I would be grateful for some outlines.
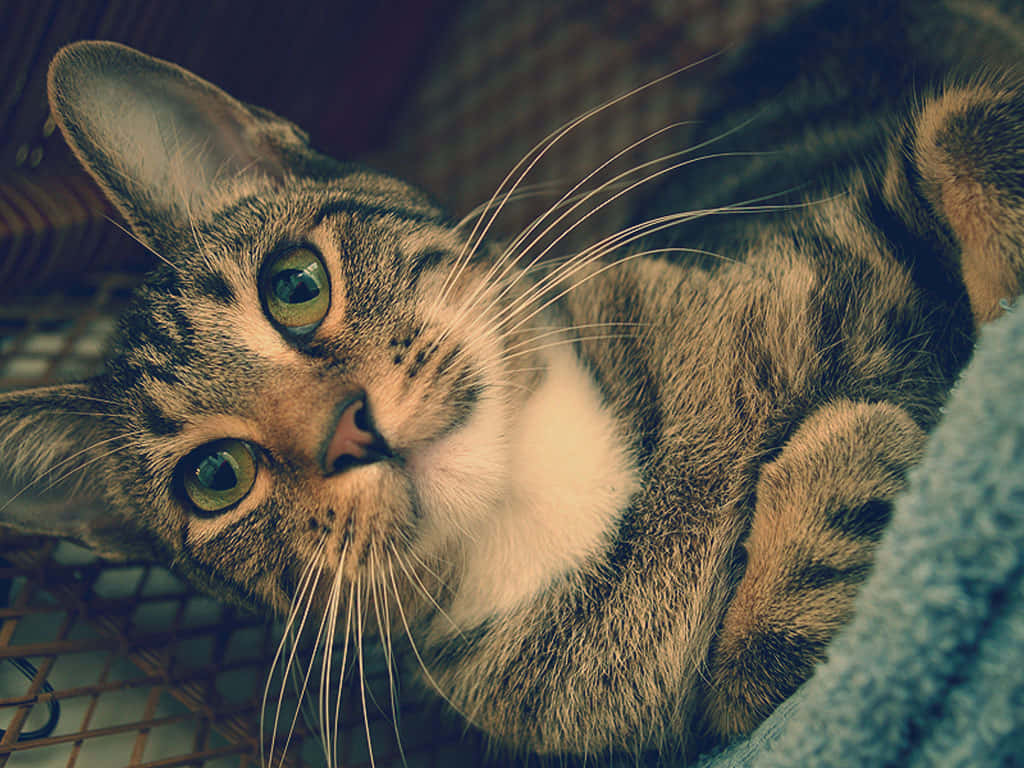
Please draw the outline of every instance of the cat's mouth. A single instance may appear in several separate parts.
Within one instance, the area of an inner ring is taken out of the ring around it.
[[[384,438],[377,430],[371,415],[365,392],[358,391],[351,394],[341,401],[335,411],[335,418],[331,420],[332,426],[325,437],[320,452],[320,463],[325,475],[330,476],[343,472],[353,467],[395,458],[395,454]]]

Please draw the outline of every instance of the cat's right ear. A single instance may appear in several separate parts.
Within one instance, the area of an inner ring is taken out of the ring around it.
[[[0,524],[24,532],[73,539],[108,557],[156,557],[155,542],[140,523],[138,516],[118,507],[105,491],[118,467],[117,453],[131,445],[132,433],[126,429],[110,404],[89,382],[0,393]]]
[[[49,67],[48,90],[52,115],[73,151],[145,244],[159,251],[190,231],[192,217],[232,202],[241,185],[273,184],[294,173],[307,174],[310,167],[332,162],[310,150],[306,135],[293,124],[266,111],[246,106],[215,86],[172,63],[156,59],[117,43],[83,40],[60,49]]]

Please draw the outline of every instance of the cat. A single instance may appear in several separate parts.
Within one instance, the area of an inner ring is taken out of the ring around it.
[[[426,194],[401,180],[316,153],[300,128],[173,65],[111,42],[78,42],[57,53],[47,80],[53,116],[74,152],[160,264],[125,312],[102,375],[84,382],[9,393],[0,398],[0,500],[6,525],[80,540],[105,555],[153,557],[218,598],[321,626],[332,634],[358,620],[413,637],[424,676],[466,720],[512,749],[561,755],[646,751],[676,760],[751,731],[809,676],[850,614],[878,541],[980,328],[1020,293],[1024,273],[1024,102],[1020,76],[1024,15],[1014,3],[872,1],[816,5],[729,59],[697,141],[726,156],[689,165],[638,202],[637,228],[569,257],[535,264],[522,239],[506,247],[457,224]],[[680,227],[659,231],[656,219],[671,214]]]

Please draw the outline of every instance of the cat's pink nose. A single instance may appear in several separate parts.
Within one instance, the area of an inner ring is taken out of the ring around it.
[[[367,407],[365,396],[360,394],[343,403],[338,420],[322,451],[322,464],[325,474],[336,474],[354,465],[369,463],[390,457],[391,453],[382,437],[373,427]]]

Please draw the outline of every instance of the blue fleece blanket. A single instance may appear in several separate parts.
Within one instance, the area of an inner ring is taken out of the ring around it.
[[[1024,299],[1012,311],[983,329],[975,356],[946,405],[944,418],[931,437],[925,460],[911,476],[910,488],[898,502],[892,523],[881,544],[874,570],[860,595],[854,620],[831,645],[827,663],[749,738],[701,761],[701,768],[741,766],[801,768],[855,766],[943,766],[1024,766]]]

